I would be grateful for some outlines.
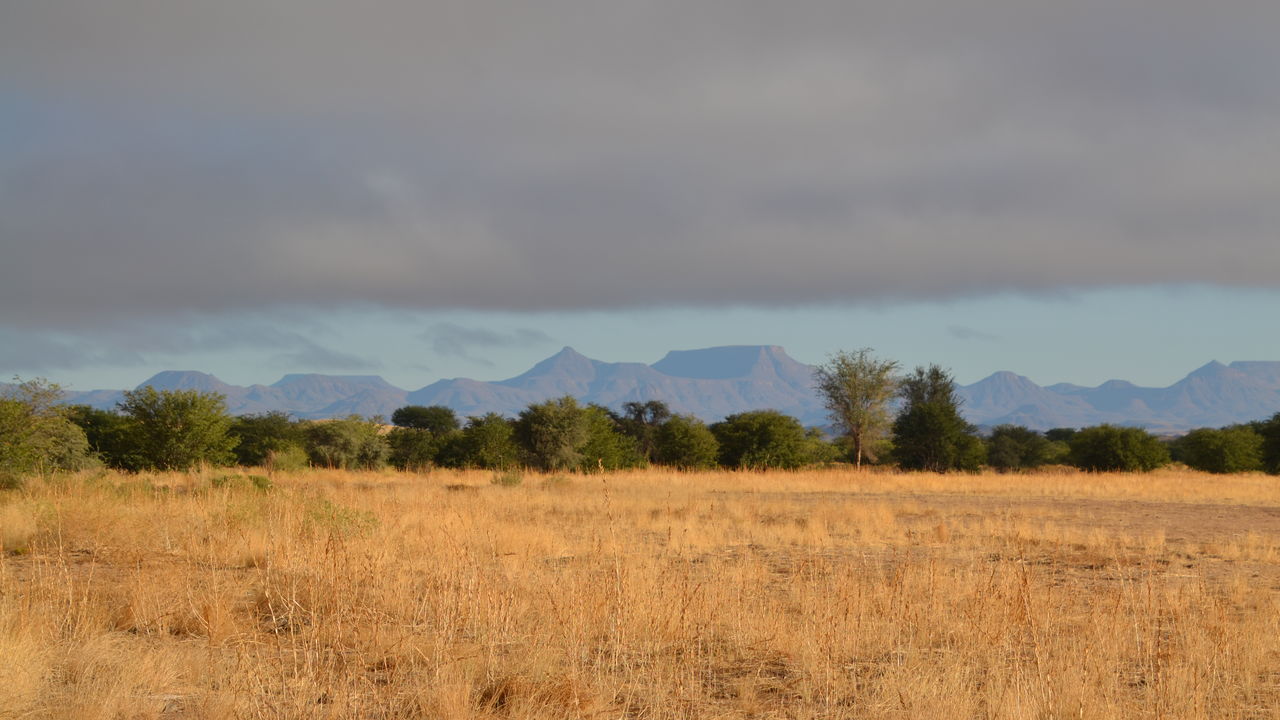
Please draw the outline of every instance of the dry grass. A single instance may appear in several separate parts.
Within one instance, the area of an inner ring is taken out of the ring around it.
[[[526,477],[519,487],[496,487],[487,473],[379,474],[304,473],[278,477],[269,493],[240,482],[214,488],[205,476],[72,476],[0,495],[0,718],[1011,718],[1280,718],[1280,481],[1261,475],[1218,477],[1186,472],[1128,475],[935,476],[841,471],[680,474],[656,470],[600,476]]]

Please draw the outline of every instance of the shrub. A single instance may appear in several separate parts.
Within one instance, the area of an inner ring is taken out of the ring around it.
[[[717,464],[720,450],[719,441],[703,421],[691,416],[675,415],[664,422],[656,433],[654,459],[657,463],[687,470],[712,468]]]
[[[1170,460],[1168,450],[1162,442],[1143,429],[1130,427],[1121,427],[1105,424],[1082,429],[1073,435],[1069,442],[1070,449],[1069,462],[1079,468],[1091,471],[1150,471],[1167,464]]]
[[[792,469],[802,466],[805,462],[806,437],[804,429],[796,419],[775,410],[761,410],[741,413],[727,417],[710,428],[719,443],[721,464],[730,467],[759,469],[774,468]]]
[[[1196,429],[1174,441],[1172,447],[1174,458],[1195,469],[1217,474],[1243,472],[1262,469],[1263,437],[1247,425],[1220,429]]]
[[[583,462],[582,450],[590,438],[587,414],[570,395],[557,399],[531,405],[519,414],[514,426],[514,435],[528,465],[544,470],[565,470],[579,468]]]
[[[314,422],[305,428],[306,451],[313,464],[324,467],[338,469],[379,469],[385,464],[388,451],[379,424],[356,415],[339,420]]]

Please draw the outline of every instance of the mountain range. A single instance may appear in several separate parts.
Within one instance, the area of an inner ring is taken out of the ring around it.
[[[464,416],[495,412],[511,416],[535,402],[565,395],[617,409],[627,401],[662,400],[678,413],[687,413],[712,421],[746,410],[772,408],[797,417],[808,426],[827,423],[826,411],[812,388],[814,367],[798,362],[777,346],[731,346],[670,352],[652,366],[636,362],[611,363],[590,359],[567,347],[518,376],[500,381],[481,381],[464,378],[441,380],[414,391],[399,389],[377,376],[287,375],[271,385],[235,386],[196,371],[164,371],[141,383],[161,389],[192,389],[222,393],[232,414],[284,411],[300,418],[317,419],[355,414],[387,416],[403,405],[445,405]],[[1168,433],[1262,419],[1280,411],[1280,362],[1236,362],[1226,365],[1215,361],[1207,364],[1166,388],[1142,387],[1117,379],[1092,388],[1062,383],[1043,387],[1013,372],[997,372],[976,383],[958,387],[967,420],[984,427],[1010,422],[1041,430],[1057,427],[1080,427],[1105,423],[1139,426]],[[67,391],[66,401],[111,409],[122,397],[121,390]]]

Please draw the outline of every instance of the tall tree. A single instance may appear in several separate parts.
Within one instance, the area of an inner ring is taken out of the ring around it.
[[[985,458],[985,449],[973,426],[964,420],[959,411],[960,403],[952,376],[938,365],[931,365],[927,368],[917,367],[912,374],[901,380],[899,393],[904,403],[893,425],[894,456],[901,468],[942,472],[955,469],[977,470]]]
[[[870,347],[852,352],[840,351],[831,356],[827,363],[819,366],[815,373],[816,388],[823,397],[832,422],[851,443],[856,466],[860,468],[864,456],[874,461],[878,445],[882,442],[891,423],[888,406],[896,391],[895,375],[900,365],[895,361],[875,358]]]
[[[193,390],[158,390],[149,385],[140,389],[124,392],[124,400],[118,404],[120,411],[130,418],[138,445],[138,451],[145,466],[165,470],[186,470],[200,463],[228,464],[235,459],[231,452],[238,440],[229,433],[233,421],[226,411],[224,395]]]

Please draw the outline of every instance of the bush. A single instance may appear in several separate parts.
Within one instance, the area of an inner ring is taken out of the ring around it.
[[[265,466],[279,455],[292,449],[301,450],[303,443],[303,429],[301,424],[292,420],[287,413],[276,411],[263,414],[234,417],[229,432],[238,441],[233,450],[238,464],[248,467]]]
[[[719,459],[720,447],[715,435],[701,420],[691,416],[676,415],[671,417],[659,427],[654,439],[654,461],[660,464],[686,470],[705,469],[715,467]]]
[[[379,424],[353,414],[345,419],[313,422],[305,428],[306,451],[312,463],[318,466],[336,469],[379,469],[385,464],[388,452]]]
[[[450,439],[450,435],[437,435],[428,430],[413,428],[397,427],[386,436],[389,452],[388,459],[391,465],[401,470],[423,471],[437,464],[437,457]]]
[[[10,476],[18,476],[29,473],[87,469],[96,463],[84,431],[69,419],[67,408],[59,404],[62,395],[60,387],[40,379],[10,385],[0,393],[0,472]]]
[[[987,463],[990,467],[1003,471],[1034,469],[1061,459],[1065,446],[1057,445],[1041,434],[1029,428],[1007,424],[995,427],[986,441]]]
[[[720,464],[730,467],[760,469],[774,468],[793,469],[805,465],[807,440],[804,429],[796,419],[775,410],[762,410],[739,413],[728,417],[710,427],[720,446]]]
[[[131,429],[129,436],[137,442],[135,448],[143,467],[148,469],[187,470],[199,464],[230,465],[235,459],[232,451],[237,441],[230,433],[232,419],[227,415],[223,396],[216,393],[206,393],[195,390],[156,390],[152,385],[133,391],[126,391],[119,408],[130,420]]]
[[[584,457],[582,451],[590,438],[587,414],[570,395],[557,399],[531,405],[519,414],[514,426],[514,436],[528,465],[544,470],[567,470],[581,467]]]
[[[1070,463],[1082,469],[1092,471],[1148,471],[1156,469],[1168,463],[1170,459],[1166,446],[1158,439],[1143,429],[1130,427],[1119,427],[1105,424],[1083,429],[1074,434],[1069,441],[1070,452],[1068,459]]]
[[[1196,429],[1174,441],[1171,448],[1174,458],[1194,469],[1220,474],[1251,471],[1262,469],[1263,437],[1247,425],[1220,429]]]
[[[581,460],[579,469],[586,473],[644,466],[645,460],[634,437],[622,433],[611,414],[603,407],[592,405],[583,410],[588,438],[580,450]]]
[[[513,438],[513,423],[497,413],[490,413],[483,416],[469,418],[466,425],[461,432],[450,435],[445,441],[437,455],[436,462],[441,465],[454,468],[507,469],[517,466],[519,450]]]

